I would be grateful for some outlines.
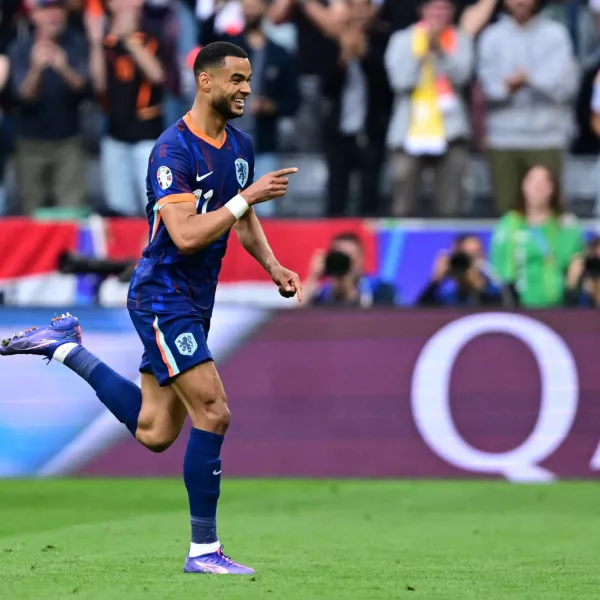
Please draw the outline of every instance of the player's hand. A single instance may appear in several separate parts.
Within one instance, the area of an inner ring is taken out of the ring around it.
[[[302,303],[303,295],[302,286],[298,275],[290,270],[280,265],[278,265],[272,269],[270,274],[274,283],[278,286],[279,294],[285,298],[293,298],[297,293],[298,301]]]
[[[297,172],[298,168],[288,168],[270,173],[260,178],[246,189],[239,194],[247,201],[249,205],[255,205],[273,199],[283,197],[286,193],[289,180],[287,176]]]

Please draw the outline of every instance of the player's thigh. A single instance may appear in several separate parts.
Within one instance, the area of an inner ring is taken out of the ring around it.
[[[222,435],[226,432],[230,422],[230,414],[223,385],[213,361],[209,360],[181,373],[178,377],[174,379],[171,385],[181,401],[185,406],[194,427]]]
[[[160,386],[155,376],[151,373],[143,372],[141,375],[142,405],[138,421],[137,435],[147,445],[154,446],[158,448],[167,447],[177,438],[183,426],[187,413],[185,408],[172,388],[168,386]]]
[[[191,311],[171,312],[158,314],[147,311],[130,310],[130,316],[145,349],[145,359],[148,363],[140,370],[154,373],[160,386],[169,386],[183,373],[198,365],[213,360],[207,345],[205,323],[200,315]]]

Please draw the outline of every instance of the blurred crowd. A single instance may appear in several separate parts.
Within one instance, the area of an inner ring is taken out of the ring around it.
[[[440,251],[433,265],[431,277],[415,302],[421,307],[504,308],[511,309],[522,308],[533,309],[562,307],[600,308],[600,236],[587,239],[574,217],[565,212],[555,174],[545,165],[535,165],[529,169],[521,182],[516,209],[508,211],[495,227],[488,257],[482,239],[474,233],[463,233],[456,236],[451,247]],[[403,304],[402,290],[366,271],[361,239],[352,233],[342,233],[333,238],[328,249],[315,251],[304,286],[309,305],[352,306],[365,308]]]
[[[18,202],[10,211],[30,215],[47,206],[85,212],[90,208],[88,157],[99,156],[103,200],[93,209],[107,215],[143,215],[147,158],[157,135],[188,110],[195,94],[191,64],[198,48],[216,40],[231,40],[247,49],[253,64],[253,95],[245,116],[235,124],[253,136],[257,155],[257,176],[276,168],[280,152],[323,155],[328,170],[325,215],[464,217],[472,153],[483,153],[489,165],[497,215],[518,209],[522,177],[535,165],[549,169],[562,195],[565,153],[572,151],[596,155],[600,146],[600,1],[594,0],[501,0],[3,0],[0,16],[1,172],[8,163],[15,173]],[[265,204],[263,216],[273,216],[277,203]]]
[[[6,210],[1,189],[7,164],[15,177],[18,202],[7,212],[31,215],[49,208],[74,215],[98,212],[105,215],[136,216],[144,214],[146,162],[157,136],[190,108],[196,89],[191,66],[198,49],[214,40],[229,40],[245,48],[253,64],[252,94],[245,115],[234,124],[252,136],[256,152],[256,177],[277,168],[280,153],[322,156],[328,170],[323,214],[332,217],[357,214],[366,217],[465,217],[469,169],[474,154],[485,157],[489,167],[498,222],[488,259],[477,235],[462,235],[436,260],[431,279],[419,298],[420,305],[600,306],[600,241],[586,241],[575,217],[565,210],[563,176],[567,153],[598,155],[600,147],[600,0],[2,0],[0,19],[0,215]],[[313,303],[371,305],[401,303],[401,291],[363,272],[361,240],[348,233],[333,240],[330,248],[315,255],[306,286]],[[102,192],[100,202],[90,200],[89,157],[99,159]],[[263,205],[262,217],[276,216],[277,202]]]

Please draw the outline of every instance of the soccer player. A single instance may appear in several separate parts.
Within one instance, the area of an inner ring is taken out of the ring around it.
[[[250,138],[227,123],[242,115],[250,90],[251,67],[245,51],[232,44],[221,42],[207,45],[195,59],[196,99],[189,113],[162,134],[150,155],[147,178],[149,242],[137,266],[128,295],[128,310],[145,349],[141,363],[141,388],[118,374],[83,346],[79,321],[68,313],[51,321],[49,327],[29,330],[2,342],[1,355],[29,354],[45,356],[65,364],[91,385],[101,402],[151,451],[162,452],[174,443],[188,414],[192,425],[183,467],[191,515],[192,542],[183,571],[190,573],[252,574],[255,570],[233,561],[223,553],[217,534],[216,515],[221,475],[220,449],[231,418],[223,386],[206,345],[218,276],[230,231],[233,227],[245,249],[264,267],[284,297],[303,299],[299,276],[278,264],[253,209],[254,204],[285,196],[289,175],[298,171],[292,167],[266,175],[253,183],[254,157]]]

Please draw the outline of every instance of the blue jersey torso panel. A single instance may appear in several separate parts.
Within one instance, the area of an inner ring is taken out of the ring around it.
[[[220,267],[226,250],[229,232],[208,247],[192,255],[181,254],[173,242],[161,218],[161,211],[168,203],[195,202],[199,215],[218,209],[253,182],[254,156],[250,137],[227,124],[223,143],[219,144],[195,130],[188,114],[164,132],[157,142],[150,157],[147,178],[147,215],[150,229],[149,242],[136,268],[128,293],[128,309],[143,310],[157,313],[181,310],[200,313],[206,320],[211,318]]]

